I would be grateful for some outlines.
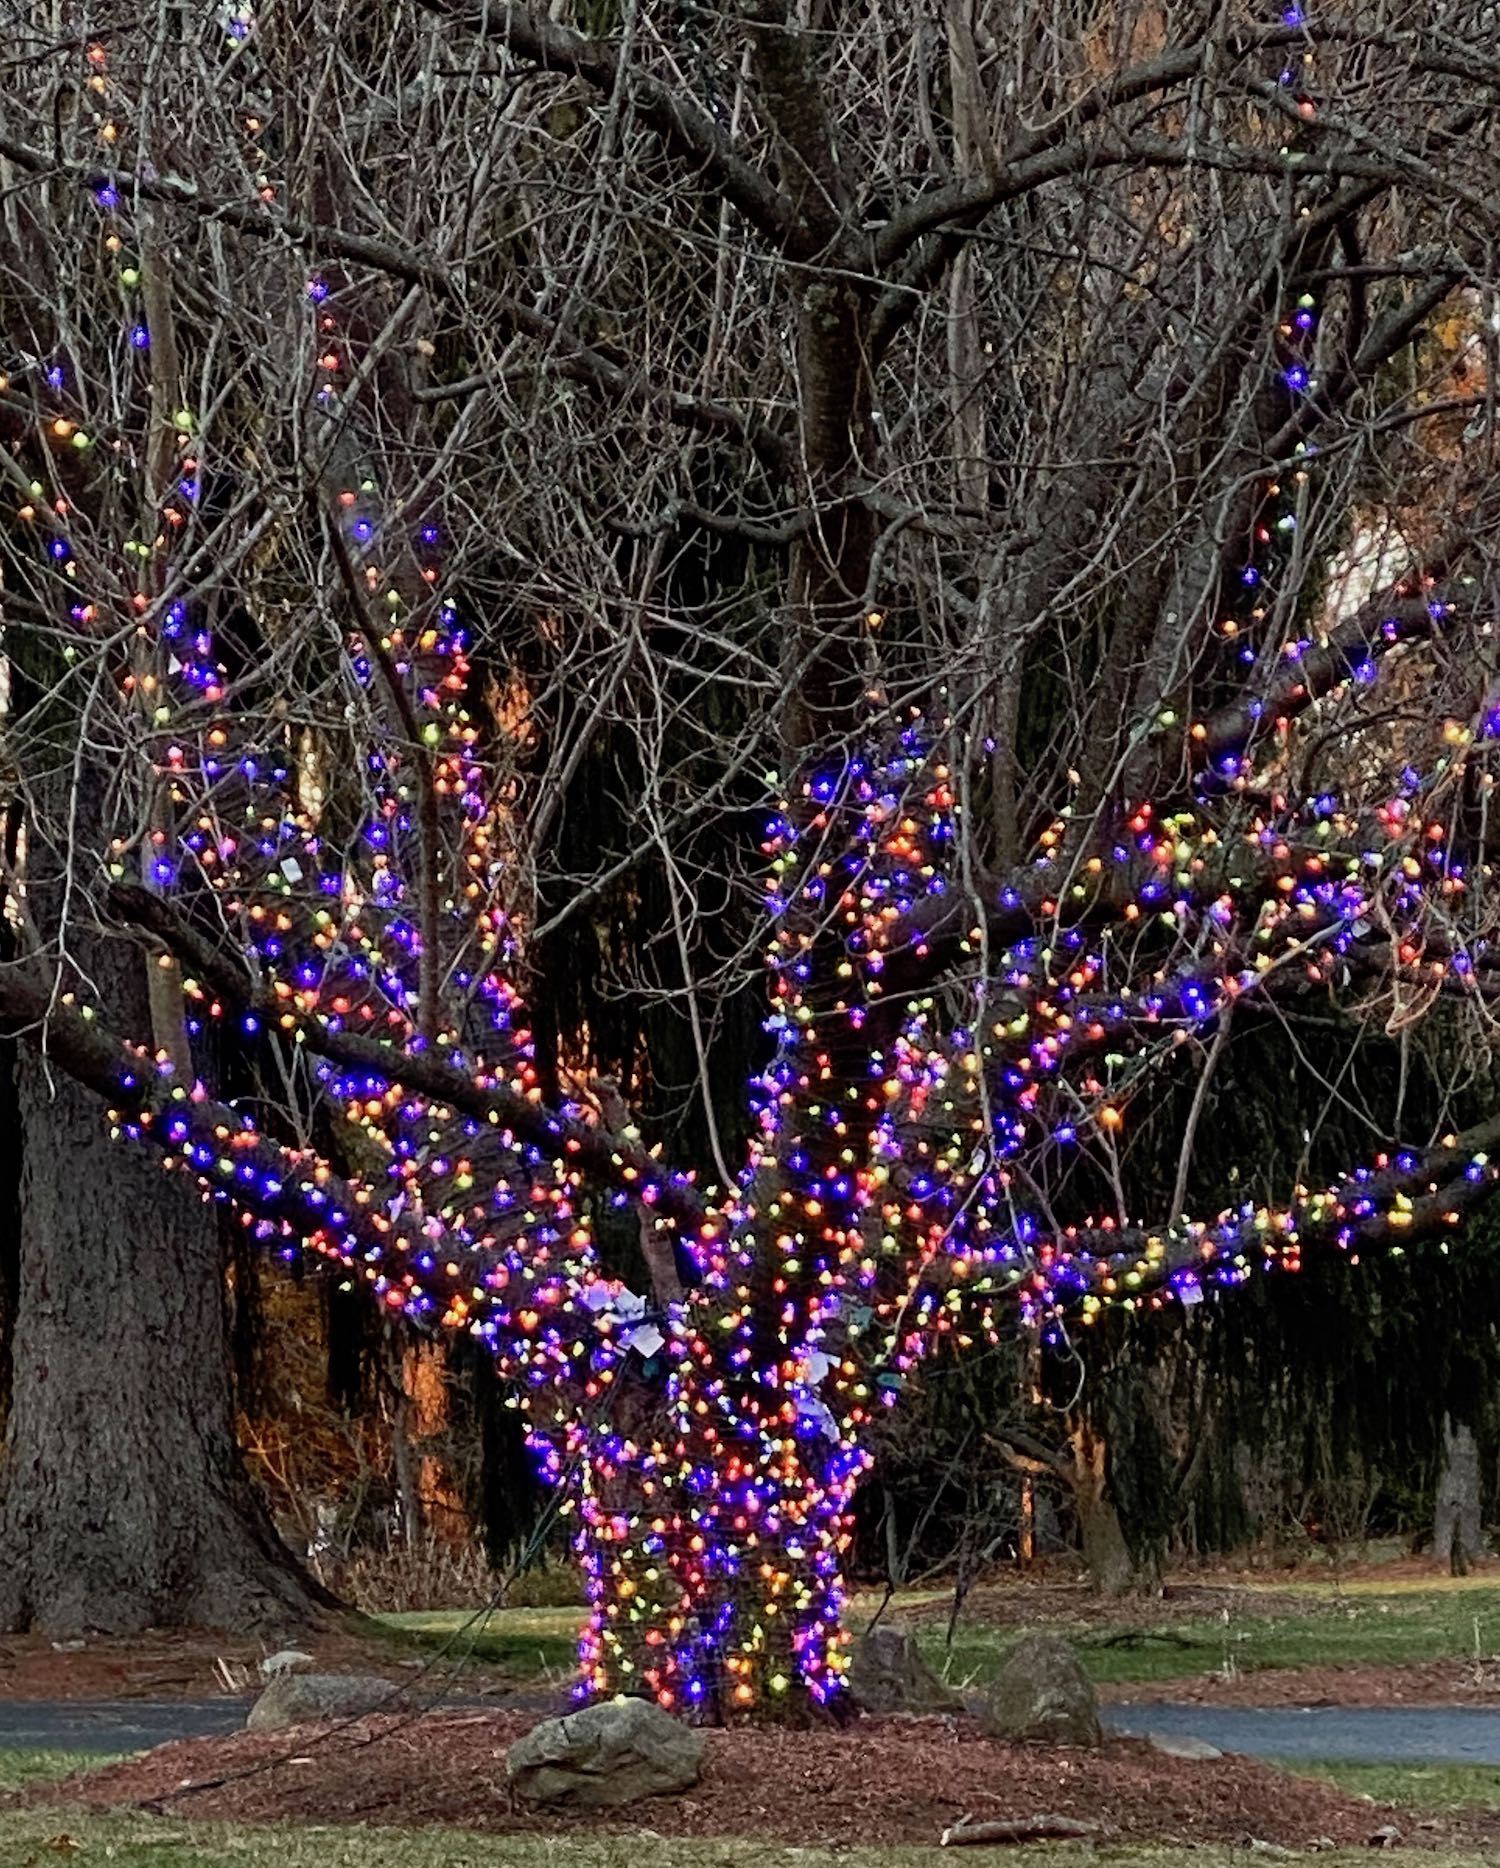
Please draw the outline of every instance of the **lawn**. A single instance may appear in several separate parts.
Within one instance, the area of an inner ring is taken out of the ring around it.
[[[453,1665],[472,1660],[494,1665],[519,1678],[532,1679],[558,1669],[571,1672],[576,1659],[578,1632],[584,1611],[576,1607],[504,1608],[500,1609],[417,1611],[384,1614],[370,1618],[373,1626],[391,1633],[403,1647],[414,1647],[426,1657]]]
[[[92,1856],[117,1868],[638,1868],[647,1846],[653,1868],[815,1868],[832,1858],[826,1852],[776,1846],[748,1840],[687,1841],[656,1838],[644,1824],[640,1834],[600,1838],[531,1839],[480,1837],[453,1831],[415,1831],[195,1824],[137,1816],[85,1817],[64,1809],[23,1813],[0,1812],[0,1863],[6,1868],[37,1868],[76,1856],[85,1868]],[[1098,1868],[1239,1868],[1252,1859],[1243,1849],[1214,1847],[1178,1848],[1100,1846],[1088,1850],[1087,1860]],[[952,1868],[955,1853],[932,1847],[896,1849],[874,1847],[838,1851],[838,1868]],[[1075,1868],[1081,1858],[1077,1847],[1053,1845],[1004,1849],[1005,1868]],[[1493,1859],[1475,1851],[1423,1851],[1422,1868],[1493,1868]],[[1369,1851],[1341,1849],[1306,1857],[1320,1868],[1367,1868]]]
[[[1315,1762],[1301,1760],[1283,1763],[1281,1768],[1306,1776],[1324,1779],[1351,1793],[1417,1810],[1446,1811],[1477,1807],[1500,1808],[1500,1766],[1423,1764],[1397,1765],[1379,1763]]]
[[[1100,1684],[1153,1683],[1205,1672],[1351,1664],[1399,1665],[1438,1660],[1489,1659],[1500,1654],[1500,1590],[1491,1580],[1486,1586],[1449,1588],[1440,1582],[1403,1589],[1352,1589],[1332,1584],[1305,1584],[1263,1602],[1254,1591],[1245,1590],[1241,1605],[1217,1618],[1154,1625],[1146,1609],[1139,1624],[1086,1630],[1060,1629],[1075,1644],[1091,1676]],[[923,1637],[930,1659],[956,1683],[982,1682],[997,1666],[1016,1634],[968,1622],[961,1623],[950,1650],[937,1632]],[[1299,1597],[1299,1609],[1289,1613],[1283,1604],[1288,1593]]]
[[[1442,1659],[1488,1659],[1500,1654],[1500,1588],[1491,1577],[1480,1579],[1344,1584],[1320,1581],[1238,1591],[1235,1608],[1220,1617],[1163,1622],[1143,1603],[1139,1620],[1082,1631],[1074,1624],[1057,1628],[1077,1647],[1090,1674],[1101,1685],[1148,1684],[1207,1672],[1362,1663],[1393,1665]],[[582,1610],[571,1606],[482,1611],[450,1610],[385,1614],[377,1622],[427,1654],[483,1660],[525,1679],[571,1669]],[[993,1628],[972,1617],[961,1622],[951,1648],[944,1644],[941,1627],[929,1624],[920,1634],[930,1661],[956,1685],[983,1684],[1018,1637],[1016,1627]],[[937,1605],[944,1598],[931,1591],[895,1599],[886,1613],[897,1619],[907,1609]],[[874,1611],[872,1598],[854,1602],[850,1623],[856,1627]],[[1296,1611],[1287,1611],[1287,1597],[1298,1600]]]

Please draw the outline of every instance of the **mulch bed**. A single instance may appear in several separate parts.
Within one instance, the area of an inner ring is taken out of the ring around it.
[[[135,1805],[183,1818],[400,1825],[446,1824],[494,1833],[551,1835],[645,1831],[672,1836],[747,1836],[804,1845],[936,1842],[943,1828],[968,1814],[978,1820],[1053,1815],[1089,1820],[1110,1840],[1363,1844],[1389,1822],[1412,1844],[1493,1847],[1500,1842],[1500,1816],[1466,1815],[1422,1824],[1314,1781],[1292,1777],[1242,1757],[1184,1763],[1161,1756],[1143,1741],[1113,1739],[1099,1752],[1009,1746],[986,1738],[965,1718],[864,1720],[843,1731],[710,1731],[703,1779],[691,1792],[599,1816],[543,1814],[512,1807],[507,1787],[504,1751],[535,1720],[532,1714],[477,1711],[374,1718],[330,1732],[320,1728],[173,1743],[139,1759],[21,1794],[27,1804],[75,1803],[96,1809]]]
[[[141,1698],[153,1700],[251,1696],[264,1685],[257,1662],[281,1643],[210,1631],[156,1631],[127,1637],[94,1635],[75,1643],[57,1643],[37,1634],[0,1637],[0,1699],[22,1702]],[[329,1626],[293,1640],[290,1645],[313,1653],[319,1672],[379,1674],[396,1681],[434,1677],[440,1682],[459,1672],[465,1695],[485,1696],[507,1692],[513,1682],[503,1669],[464,1658],[464,1641],[456,1640],[446,1656],[435,1647],[427,1659],[400,1650],[394,1640],[350,1631],[331,1618]],[[234,1690],[227,1687],[220,1663],[226,1663]]]

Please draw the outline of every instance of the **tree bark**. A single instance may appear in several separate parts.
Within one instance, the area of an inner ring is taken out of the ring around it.
[[[1109,1486],[1107,1446],[1103,1438],[1084,1423],[1072,1434],[1074,1498],[1084,1559],[1094,1588],[1103,1595],[1118,1596],[1128,1593],[1140,1582]]]
[[[71,1637],[91,1630],[121,1634],[171,1625],[289,1634],[335,1603],[281,1545],[243,1466],[234,1430],[226,1276],[216,1210],[203,1205],[184,1174],[168,1174],[144,1152],[110,1140],[101,1099],[47,1064],[44,1045],[21,1047],[15,1076],[22,1142],[11,1404],[0,1466],[0,1629]],[[41,943],[60,958],[58,989],[97,998],[134,1031],[151,1029],[146,955],[69,912],[68,864],[77,859],[63,826],[107,822],[104,758],[86,746],[41,779],[27,852],[26,905]]]
[[[1471,1562],[1482,1554],[1483,1546],[1479,1449],[1468,1423],[1455,1423],[1445,1415],[1443,1425],[1443,1458],[1435,1504],[1433,1554],[1438,1561],[1448,1563],[1454,1576],[1468,1575]]]
[[[217,1229],[184,1180],[107,1137],[100,1103],[62,1078],[50,1083],[43,1061],[24,1054],[19,1071],[25,1140],[14,1383],[0,1502],[0,1628],[65,1636],[197,1625],[281,1635],[307,1625],[332,1599],[305,1575],[279,1541],[243,1470],[231,1417],[227,1330]]]

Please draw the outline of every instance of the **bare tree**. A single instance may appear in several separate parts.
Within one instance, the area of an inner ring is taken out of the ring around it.
[[[7,72],[4,471],[14,487],[6,645],[24,688],[5,747],[28,827],[12,893],[29,951],[0,977],[7,1022],[275,1246],[332,1256],[392,1310],[481,1335],[516,1378],[543,1464],[566,1490],[591,1603],[582,1683],[719,1712],[838,1697],[840,1560],[872,1420],[935,1346],[1208,1292],[1300,1255],[1454,1226],[1493,1185],[1488,1087],[1493,641],[1494,60],[1486,8],[1453,0],[1418,20],[1380,0],[1261,17],[1218,6],[645,4],[388,4],[303,21],[289,9],[16,17]],[[1370,1111],[1371,1166],[1192,1219],[1181,1213],[1201,1098],[1183,1126],[1180,1169],[1141,1222],[1130,1147],[1137,1114],[1162,1084],[1219,1070],[1240,1026],[1329,1000],[1345,1007],[1350,1054],[1371,1025],[1441,1031],[1448,1097],[1437,1127],[1413,1136],[1405,1109]],[[601,1082],[596,1033],[569,1030],[539,1059],[521,1003],[529,966],[649,880],[665,913],[609,984],[626,1001],[670,1000],[690,1029],[717,1180],[665,1162],[631,1120],[651,1059]],[[754,899],[771,869],[772,1054],[755,1086],[749,1165],[713,1113],[717,1020],[763,944]],[[149,1019],[135,1021],[79,969],[76,928],[133,937],[151,954]],[[254,1083],[233,1093],[206,1080],[209,1038],[233,1024]],[[635,1209],[646,1294],[621,1282],[609,1221]],[[27,915],[39,849],[70,878],[60,914]],[[758,791],[783,798],[762,843],[737,829]]]

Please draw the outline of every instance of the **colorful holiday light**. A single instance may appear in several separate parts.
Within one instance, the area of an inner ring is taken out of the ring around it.
[[[349,282],[320,271],[303,283],[311,373],[307,442],[347,623],[338,687],[357,729],[299,736],[257,701],[254,667],[238,678],[194,600],[184,559],[214,442],[191,409],[170,410],[170,473],[149,487],[142,536],[119,542],[128,574],[84,590],[69,538],[65,462],[93,446],[82,403],[61,363],[44,370],[46,465],[17,510],[48,573],[64,581],[79,649],[131,641],[113,665],[155,788],[147,839],[109,852],[116,881],[145,876],[151,930],[179,955],[189,1041],[231,1020],[338,1110],[351,1170],[265,1131],[188,1080],[170,1049],[87,1053],[122,1138],[154,1146],[284,1258],[310,1249],[417,1327],[472,1333],[511,1380],[543,1472],[561,1488],[589,1601],[578,1693],[646,1692],[671,1709],[727,1719],[836,1697],[845,1671],[841,1575],[851,1493],[868,1464],[869,1429],[937,1344],[1094,1319],[1105,1307],[1193,1303],[1262,1269],[1295,1270],[1311,1244],[1337,1250],[1456,1226],[1500,1173],[1500,1134],[1388,1158],[1286,1201],[1132,1228],[1115,1217],[1055,1222],[1034,1194],[1052,1162],[1115,1145],[1148,1074],[1243,1002],[1332,986],[1367,965],[1435,989],[1477,994],[1494,962],[1474,884],[1489,872],[1449,819],[1457,774],[1484,771],[1489,720],[1448,722],[1430,773],[1407,771],[1379,809],[1277,789],[1278,753],[1299,712],[1373,679],[1392,645],[1448,628],[1467,593],[1419,586],[1364,638],[1331,646],[1305,634],[1278,551],[1294,533],[1313,452],[1300,441],[1264,486],[1235,603],[1215,622],[1215,651],[1241,693],[1230,712],[1184,723],[1164,704],[1158,734],[1189,755],[1185,800],[1133,800],[1086,827],[1059,816],[1022,871],[982,890],[964,878],[962,778],[946,718],[876,719],[842,761],[798,774],[768,828],[772,1056],[753,1090],[756,1137],[740,1180],[715,1200],[582,1107],[543,1110],[517,971],[502,785],[456,599],[444,590],[445,517],[432,495],[336,465],[371,353]],[[634,1206],[697,1267],[692,1285],[632,1293],[600,1261],[591,1220],[602,1201]],[[160,350],[126,200],[109,181],[94,196],[123,303],[121,356],[144,384]],[[1278,375],[1290,411],[1317,393],[1315,300],[1301,293],[1276,330]],[[112,164],[129,165],[131,111],[115,108],[106,46],[88,46],[83,75]],[[283,186],[248,106],[238,121],[258,197],[274,204]],[[232,965],[201,935],[206,903],[237,938]],[[233,47],[254,44],[254,14],[236,8],[225,27]],[[1280,74],[1305,119],[1307,66]]]

